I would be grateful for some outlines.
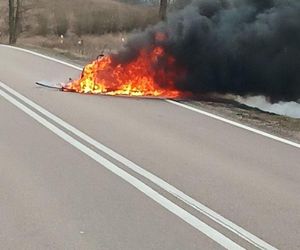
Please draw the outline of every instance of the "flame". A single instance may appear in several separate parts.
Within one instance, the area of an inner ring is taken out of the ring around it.
[[[175,80],[185,72],[176,64],[175,58],[167,54],[162,46],[156,46],[151,49],[145,48],[140,50],[137,57],[129,62],[124,64],[116,64],[112,56],[108,55],[85,66],[80,79],[70,82],[64,87],[64,91],[72,91],[80,93],[86,93],[112,95],[143,96],[147,96],[173,98],[179,97],[180,93],[175,86]],[[159,36],[159,40],[164,38],[160,33]]]

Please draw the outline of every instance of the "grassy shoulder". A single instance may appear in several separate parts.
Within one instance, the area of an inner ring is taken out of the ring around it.
[[[191,101],[182,101],[186,104],[198,108],[220,116],[240,123],[284,138],[296,142],[300,143],[300,119],[292,118],[275,114],[262,111],[258,109],[249,107],[245,105],[239,103],[235,101],[218,99],[217,100],[211,99],[213,100]]]
[[[42,54],[51,57],[70,63],[71,63],[77,66],[81,66],[84,65],[89,62],[89,59],[72,53],[67,50],[63,50],[58,48],[52,48],[42,47],[37,45],[27,44],[18,43],[16,46],[17,47],[25,49]]]
[[[107,34],[99,36],[86,35],[81,37],[73,36],[66,36],[62,39],[59,37],[54,35],[40,36],[29,36],[31,37],[23,36],[19,37],[17,42],[17,46],[22,47],[28,48],[34,50],[42,51],[47,54],[49,53],[56,56],[62,56],[69,60],[69,59],[77,61],[84,64],[96,58],[100,53],[108,54],[120,49],[123,45],[127,38],[127,35],[123,33],[117,33],[115,34]],[[5,43],[7,39],[4,38],[2,42]]]

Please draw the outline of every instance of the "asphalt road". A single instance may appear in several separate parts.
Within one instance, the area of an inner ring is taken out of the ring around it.
[[[252,249],[300,249],[300,149],[209,117],[162,100],[84,95],[61,92],[38,87],[33,83],[38,80],[57,82],[79,75],[80,70],[22,51],[0,46],[0,220],[0,249],[208,249],[241,248]],[[167,183],[187,196],[172,195]],[[80,132],[86,133],[94,141],[89,143]],[[134,162],[140,169],[139,174],[134,168],[128,169]],[[211,210],[205,212],[199,205],[204,205]],[[103,145],[113,151],[100,150]],[[53,121],[51,114],[62,119]],[[79,130],[70,129],[67,125],[71,125]],[[39,107],[34,106],[28,100],[35,102]],[[27,98],[22,100],[18,93]],[[149,172],[155,176],[146,177]],[[212,211],[222,218],[218,219]],[[46,113],[40,106],[52,114]],[[186,197],[193,199],[187,202]]]

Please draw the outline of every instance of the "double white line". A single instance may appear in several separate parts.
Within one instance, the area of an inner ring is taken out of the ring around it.
[[[102,166],[109,170],[139,190],[166,209],[180,218],[222,246],[227,249],[245,249],[188,212],[157,192],[137,178],[131,175],[90,148],[73,137],[74,135],[121,163],[129,169],[142,176],[196,210],[253,245],[259,249],[277,249],[230,221],[220,215],[184,193],[160,178],[145,170],[131,161],[95,140],[69,124],[19,93],[14,90],[0,81],[0,95],[9,102],[21,110],[65,141],[73,146],[97,162]],[[73,135],[71,136],[64,131],[70,131]],[[60,129],[57,125],[61,126],[64,130]]]

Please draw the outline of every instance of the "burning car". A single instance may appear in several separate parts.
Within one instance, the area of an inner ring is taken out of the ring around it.
[[[101,56],[89,64],[85,66],[81,75],[80,79],[75,80],[68,83],[63,87],[62,91],[69,91],[81,93],[87,93],[109,95],[142,96],[164,97],[173,98],[178,97],[181,93],[176,89],[175,80],[178,75],[177,66],[175,60],[172,56],[166,54],[162,47],[157,46],[157,47],[150,49],[142,49],[138,54],[135,59],[125,63],[118,63],[113,56],[109,55],[105,56]]]

